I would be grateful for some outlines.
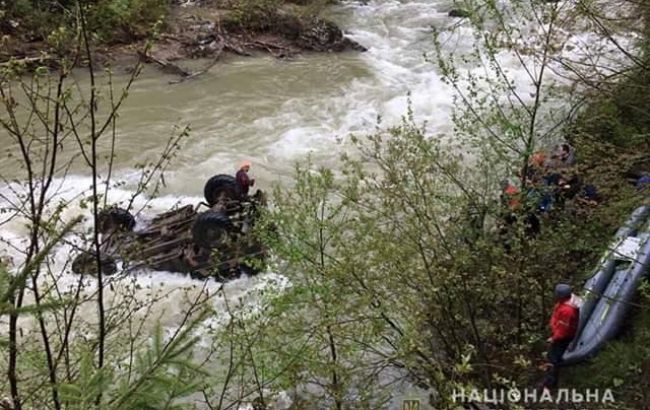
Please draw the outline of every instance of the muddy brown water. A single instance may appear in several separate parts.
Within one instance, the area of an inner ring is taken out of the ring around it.
[[[154,66],[147,66],[133,87],[120,115],[117,131],[116,174],[128,178],[137,163],[157,158],[166,140],[180,127],[191,125],[192,132],[171,168],[164,194],[200,195],[204,180],[215,173],[233,172],[241,159],[249,159],[254,163],[252,172],[262,184],[290,178],[295,160],[304,160],[309,153],[318,164],[333,165],[338,153],[345,151],[345,140],[350,133],[372,132],[379,116],[389,120],[397,120],[406,113],[408,92],[420,118],[443,124],[450,99],[437,78],[433,64],[424,61],[423,53],[431,49],[431,25],[443,25],[449,18],[436,8],[436,2],[349,4],[330,13],[349,36],[369,48],[367,53],[352,52],[319,54],[307,53],[291,59],[279,60],[269,56],[247,57],[230,56],[200,77],[177,84],[168,84],[178,78],[163,73]],[[20,178],[22,173],[5,154],[0,159],[0,171],[5,178]],[[77,70],[73,77],[83,91],[89,88],[85,71]],[[6,133],[0,131],[0,147],[16,152]],[[117,66],[114,81],[116,85],[123,84],[129,76]],[[74,175],[90,175],[80,161],[71,168]],[[206,61],[193,61],[182,64],[199,69]],[[68,156],[78,151],[72,144],[63,154]],[[101,146],[104,154],[108,152],[108,137]]]

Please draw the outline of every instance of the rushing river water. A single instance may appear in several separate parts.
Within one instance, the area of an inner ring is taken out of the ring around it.
[[[118,173],[127,173],[136,162],[157,157],[162,146],[173,132],[173,125],[191,125],[192,132],[173,168],[166,193],[182,196],[200,194],[204,181],[215,173],[233,171],[240,160],[245,158],[254,162],[252,172],[263,185],[291,175],[294,161],[303,160],[310,153],[317,163],[330,164],[344,147],[346,138],[351,132],[371,132],[380,115],[384,121],[392,122],[406,113],[408,93],[418,121],[428,121],[435,128],[447,126],[451,95],[441,84],[432,63],[425,61],[423,54],[432,50],[432,26],[442,26],[452,21],[440,7],[440,1],[422,2],[387,1],[365,4],[350,3],[331,13],[350,37],[367,47],[367,52],[305,54],[292,59],[280,60],[269,57],[229,57],[198,78],[173,85],[167,84],[175,77],[162,74],[155,66],[147,66],[135,84],[120,114],[116,162]],[[117,72],[116,84],[124,83],[128,75]],[[87,82],[85,72],[75,73],[82,83]]]
[[[417,117],[440,126],[446,124],[450,94],[444,90],[432,64],[424,61],[422,54],[432,48],[432,25],[442,25],[448,17],[436,9],[437,2],[386,2],[365,5],[351,4],[336,13],[341,26],[348,29],[350,37],[369,48],[366,53],[308,54],[287,61],[270,58],[231,58],[200,78],[172,86],[165,85],[169,79],[149,73],[137,85],[121,118],[124,133],[120,164],[127,168],[131,161],[142,156],[155,156],[162,138],[169,135],[171,123],[191,124],[193,132],[169,181],[168,192],[183,195],[198,195],[205,179],[218,172],[233,172],[238,161],[245,158],[254,162],[252,172],[263,185],[291,175],[294,162],[311,154],[316,163],[330,164],[345,147],[345,139],[350,133],[372,131],[379,115],[390,122],[405,114],[409,91]]]
[[[376,0],[366,3],[347,3],[332,11],[332,16],[350,37],[369,49],[366,53],[308,54],[281,61],[267,56],[251,58],[229,57],[198,78],[173,85],[168,83],[176,78],[161,73],[156,67],[148,66],[133,88],[119,118],[115,178],[124,180],[126,184],[111,192],[110,202],[126,199],[133,190],[137,175],[134,164],[159,157],[161,147],[174,131],[174,125],[191,125],[192,132],[165,178],[166,186],[147,212],[150,216],[179,203],[196,203],[202,199],[203,183],[216,173],[233,173],[239,160],[248,159],[254,163],[251,172],[261,188],[291,179],[294,163],[310,154],[316,164],[333,165],[340,153],[346,150],[346,138],[352,133],[372,132],[380,116],[383,123],[394,123],[406,114],[409,102],[418,121],[426,121],[431,132],[450,131],[451,91],[441,82],[433,64],[425,60],[424,54],[433,50],[432,26],[442,27],[456,21],[446,15],[453,2]],[[142,283],[172,290],[197,284],[186,276],[161,272],[149,272],[136,278]],[[253,278],[241,278],[228,283],[227,288],[231,296],[244,296],[252,290],[271,281],[282,286],[283,278],[269,272]],[[89,188],[89,173],[73,167],[72,172],[61,185],[60,196],[70,198]],[[0,227],[2,239],[20,247],[26,232],[24,224],[15,221]],[[176,298],[160,302],[164,325],[173,326],[182,305]],[[7,178],[17,177],[15,167],[4,156],[0,160],[0,174]],[[69,250],[63,248],[56,256],[61,263],[69,257]],[[452,48],[461,46],[462,36],[442,46]],[[17,252],[3,244],[4,253],[18,258]],[[0,144],[7,148],[8,136],[0,132]],[[74,275],[63,275],[60,280],[75,283]],[[71,215],[85,212],[77,207],[65,211]],[[117,74],[116,83],[125,81],[127,74]],[[82,83],[83,73],[75,73]],[[209,284],[214,291],[219,284]],[[217,299],[217,310],[223,301]]]

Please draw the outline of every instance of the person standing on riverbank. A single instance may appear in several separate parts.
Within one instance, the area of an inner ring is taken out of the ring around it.
[[[547,356],[547,368],[542,387],[548,389],[557,387],[559,371],[558,367],[561,365],[563,355],[576,335],[579,321],[579,307],[572,293],[572,289],[569,285],[560,283],[555,286],[555,295],[556,303],[550,320],[551,336],[548,340],[550,344]]]
[[[246,160],[241,163],[241,164],[239,169],[235,177],[241,193],[242,197],[247,198],[248,196],[249,188],[253,186],[255,182],[255,178],[250,178],[248,174],[251,166],[251,162]]]

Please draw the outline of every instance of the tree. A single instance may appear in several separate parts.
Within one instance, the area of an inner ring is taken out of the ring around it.
[[[101,241],[98,226],[98,216],[116,182],[111,179],[115,149],[117,114],[141,68],[138,64],[122,90],[115,94],[110,70],[100,77],[96,73],[84,8],[77,3],[75,30],[61,28],[50,36],[53,48],[61,52],[57,58],[56,74],[50,74],[45,67],[39,67],[29,76],[20,62],[12,62],[2,67],[0,75],[0,95],[3,108],[0,125],[17,151],[14,170],[0,177],[6,189],[3,194],[3,219],[0,224],[23,222],[29,231],[22,251],[15,242],[6,242],[15,255],[9,266],[2,265],[0,315],[8,317],[8,340],[2,342],[2,370],[6,376],[0,384],[0,390],[10,391],[13,409],[49,406],[56,409],[97,407],[119,409],[177,407],[178,399],[201,389],[200,377],[204,372],[191,356],[197,338],[193,332],[210,311],[209,297],[204,290],[191,297],[179,325],[166,338],[160,326],[147,330],[146,323],[155,317],[152,308],[167,296],[152,288],[146,300],[139,300],[136,282],[107,278],[102,268]],[[131,207],[135,197],[145,192],[156,193],[163,173],[179,148],[180,141],[188,135],[186,129],[169,140],[159,160],[143,165],[140,185],[126,206]],[[61,251],[83,250],[90,245],[96,266],[94,277],[81,276],[69,286],[64,285],[70,262],[56,263]],[[61,194],[61,188],[71,167],[87,167],[91,182],[85,198],[67,198]],[[86,59],[89,91],[82,91],[70,77],[72,69],[80,59]],[[88,229],[81,224],[82,216],[72,207],[76,202],[93,212]],[[72,58],[67,55],[71,43],[76,53]]]

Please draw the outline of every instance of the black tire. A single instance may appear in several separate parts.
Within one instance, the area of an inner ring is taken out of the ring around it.
[[[130,212],[124,209],[116,207],[111,207],[100,212],[98,216],[98,228],[100,233],[105,234],[118,231],[124,231],[128,232],[132,231],[136,224],[135,219],[130,213]]]
[[[225,213],[208,211],[198,215],[192,227],[192,234],[194,243],[201,247],[209,249],[218,248],[228,244],[230,234],[235,229],[229,218]]]
[[[230,175],[222,174],[211,177],[206,183],[204,189],[204,196],[208,204],[212,206],[221,200],[239,200],[241,197],[241,190],[234,177]]]
[[[71,268],[74,273],[82,275],[91,275],[95,276],[97,273],[96,260],[94,254],[87,252],[83,252],[76,257],[73,262]],[[117,266],[114,258],[108,255],[102,254],[100,256],[101,270],[104,275],[114,275],[117,271]]]

